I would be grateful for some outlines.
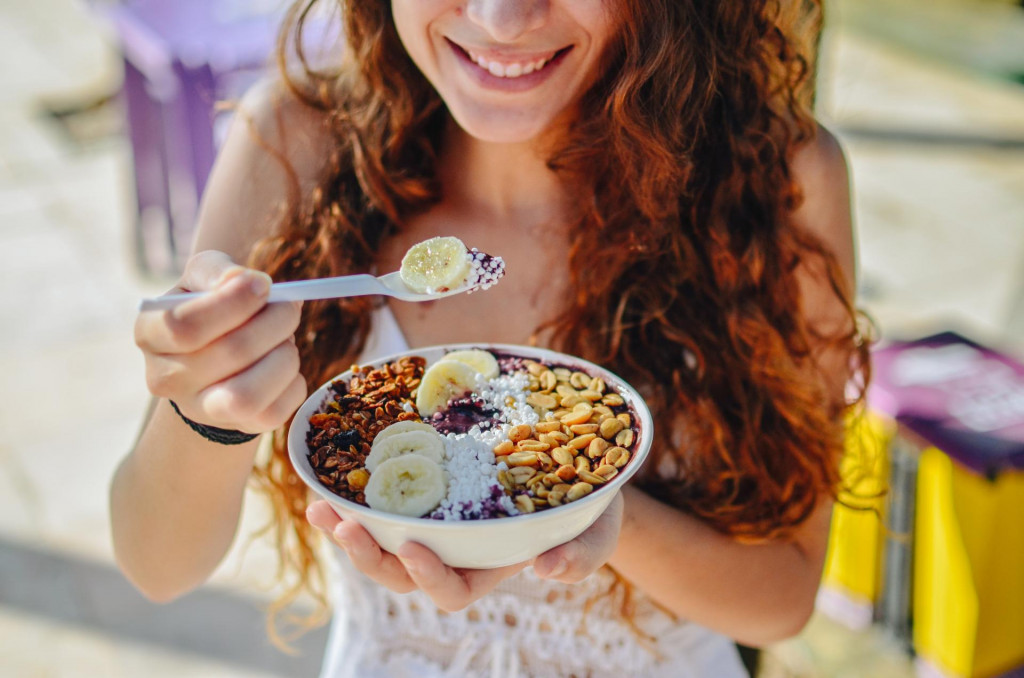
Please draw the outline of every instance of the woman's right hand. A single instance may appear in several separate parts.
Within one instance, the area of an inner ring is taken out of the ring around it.
[[[225,253],[212,250],[196,253],[189,260],[177,287],[171,292],[210,291],[208,295],[182,303],[173,309],[141,312],[135,323],[135,340],[145,356],[147,385],[153,395],[172,400],[186,417],[202,424],[252,433],[271,431],[285,423],[306,397],[306,382],[299,372],[300,362],[293,336],[300,320],[301,302],[266,303],[271,279],[267,274],[237,265]]]

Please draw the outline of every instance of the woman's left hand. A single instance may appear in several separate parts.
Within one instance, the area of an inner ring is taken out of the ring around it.
[[[533,564],[538,576],[569,583],[580,581],[603,565],[610,557],[616,546],[622,515],[622,497],[617,495],[602,516],[579,537],[544,553],[534,560],[498,568],[479,570],[447,567],[428,547],[412,542],[403,543],[396,555],[384,551],[359,523],[341,519],[326,501],[316,501],[307,508],[307,517],[310,523],[331,537],[347,554],[354,566],[371,579],[397,593],[406,593],[419,589],[428,595],[438,608],[450,612],[461,610],[490,592],[501,582]]]
[[[538,556],[533,560],[534,572],[541,578],[556,580],[565,583],[575,583],[584,579],[608,562],[616,548],[622,523],[624,500],[621,492],[618,491],[606,509],[593,524],[578,537]]]

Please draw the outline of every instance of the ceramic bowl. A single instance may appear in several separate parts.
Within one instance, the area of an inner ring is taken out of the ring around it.
[[[428,547],[451,567],[486,569],[527,561],[548,550],[573,539],[589,527],[603,512],[619,490],[640,468],[648,456],[652,442],[653,424],[649,410],[640,395],[619,377],[605,369],[576,357],[536,347],[495,344],[458,344],[414,349],[366,363],[376,367],[406,356],[422,356],[430,366],[449,351],[476,348],[576,369],[601,378],[623,397],[633,416],[636,435],[630,460],[611,481],[577,501],[528,514],[480,520],[439,520],[407,517],[378,511],[343,498],[319,482],[311,466],[306,439],[310,417],[318,411],[330,395],[330,384],[338,379],[348,381],[352,373],[346,372],[331,379],[310,396],[296,413],[288,438],[289,456],[300,477],[318,495],[329,502],[338,514],[363,526],[386,551],[395,552],[406,541],[418,542]]]

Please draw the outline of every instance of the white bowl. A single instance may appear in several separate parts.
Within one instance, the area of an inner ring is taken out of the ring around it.
[[[303,481],[330,503],[338,514],[363,526],[385,550],[394,553],[404,542],[413,541],[427,546],[451,567],[482,569],[499,567],[526,561],[579,535],[599,517],[619,490],[639,469],[648,455],[652,443],[653,422],[646,404],[637,392],[617,376],[605,369],[576,357],[535,347],[495,344],[460,344],[413,349],[368,363],[374,368],[406,356],[423,356],[429,366],[452,350],[478,348],[569,367],[576,367],[592,376],[598,376],[622,396],[635,415],[634,427],[638,430],[631,459],[611,481],[579,500],[533,513],[492,519],[450,521],[408,517],[377,511],[342,498],[320,483],[310,465],[306,440],[310,417],[319,410],[327,398],[330,384],[339,378],[347,382],[352,373],[346,372],[333,378],[313,393],[297,411],[288,436],[288,445],[291,461]]]

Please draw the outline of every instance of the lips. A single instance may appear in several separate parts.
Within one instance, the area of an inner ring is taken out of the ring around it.
[[[490,89],[497,89],[509,91],[520,91],[531,88],[547,79],[550,73],[572,49],[572,45],[561,49],[541,52],[510,54],[500,54],[495,52],[464,47],[450,40],[446,40],[461,63],[465,64],[478,83]]]

